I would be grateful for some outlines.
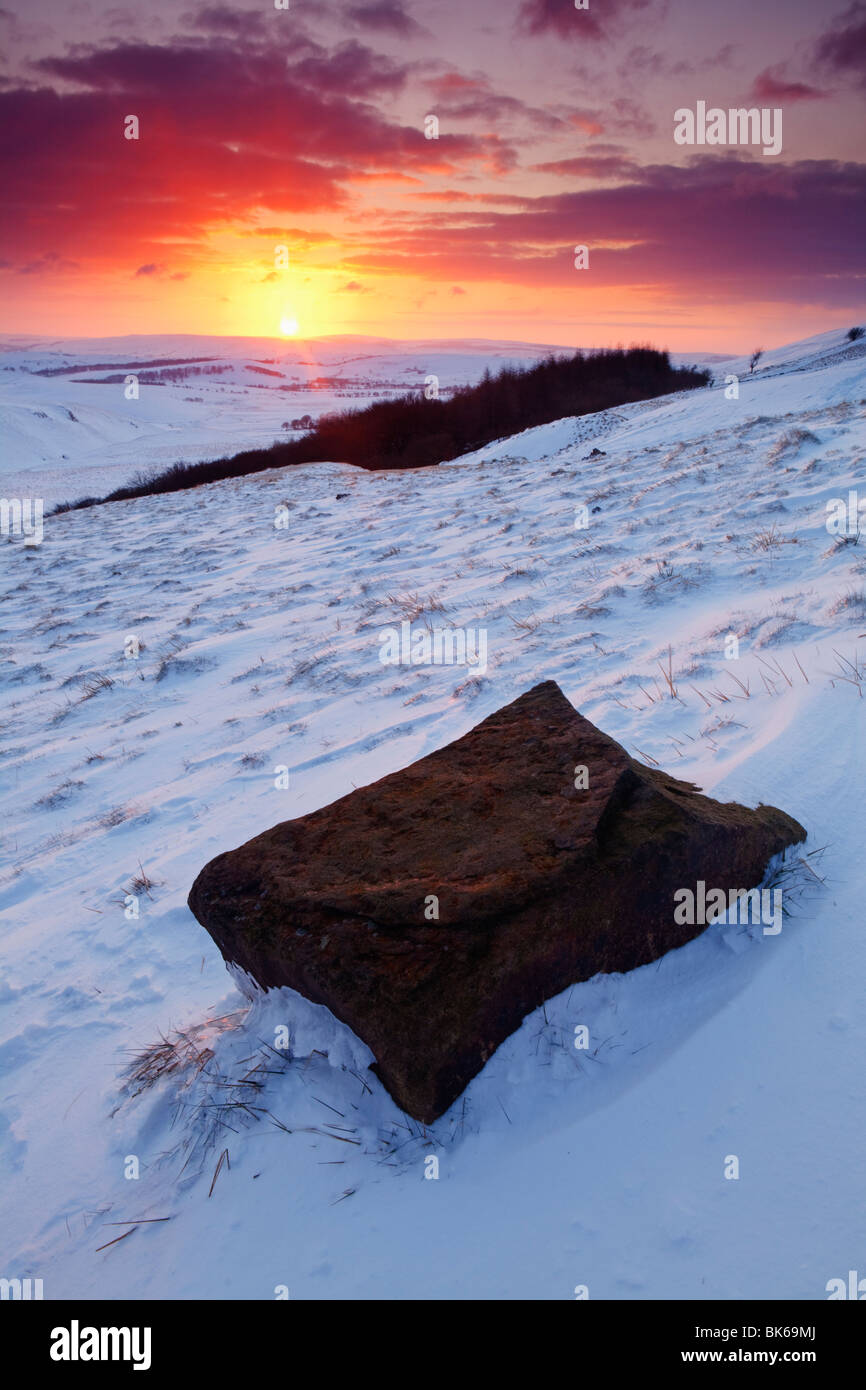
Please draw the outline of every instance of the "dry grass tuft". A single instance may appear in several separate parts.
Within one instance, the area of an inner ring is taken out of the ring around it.
[[[204,1024],[194,1025],[187,1030],[177,1030],[168,1037],[161,1035],[159,1042],[151,1045],[142,1052],[136,1055],[123,1074],[124,1091],[131,1097],[136,1097],[166,1078],[189,1073],[185,1085],[189,1085],[206,1067],[213,1057],[213,1052],[207,1041],[235,1026],[246,1016],[243,1010],[210,1020]]]

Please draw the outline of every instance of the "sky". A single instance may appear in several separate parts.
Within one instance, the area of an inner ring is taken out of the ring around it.
[[[670,349],[744,352],[866,319],[864,131],[866,0],[842,6],[803,0],[587,0],[580,9],[570,0],[248,0],[243,5],[162,0],[136,5],[86,0],[5,0],[0,15],[0,332],[73,337],[169,333],[304,337],[347,333],[406,338],[480,337],[588,346],[650,342]],[[781,150],[767,155],[761,143],[678,143],[676,111],[706,108],[781,111]]]

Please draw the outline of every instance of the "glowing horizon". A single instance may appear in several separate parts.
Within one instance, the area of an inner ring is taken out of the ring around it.
[[[0,14],[10,59],[0,98],[0,158],[10,212],[0,231],[3,333],[74,338],[181,333],[294,340],[344,334],[396,338],[482,338],[604,346],[646,341],[677,351],[741,352],[800,339],[864,316],[864,166],[860,161],[866,23],[855,9],[823,17],[805,0],[768,0],[758,22],[746,0],[731,0],[725,11],[680,0],[607,0],[603,9],[577,11],[569,0],[477,0],[472,10],[388,0],[317,12],[236,7],[188,9],[177,0],[157,0],[129,38],[104,0],[82,45],[74,17],[60,13],[36,31],[21,0]],[[759,145],[679,144],[674,112],[716,107],[779,111],[780,150],[767,156]],[[454,58],[445,30],[460,23],[460,55]],[[729,40],[748,18],[749,45]],[[576,269],[575,247],[588,246],[587,267]]]

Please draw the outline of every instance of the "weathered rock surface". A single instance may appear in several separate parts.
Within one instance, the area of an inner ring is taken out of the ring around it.
[[[241,966],[264,988],[287,985],[330,1009],[372,1048],[381,1079],[397,1102],[415,1118],[428,1123],[446,1110],[497,1047],[541,1001],[598,972],[627,972],[700,935],[705,926],[676,924],[674,894],[703,880],[714,888],[747,889],[759,885],[769,858],[806,835],[800,824],[778,809],[717,803],[687,784],[632,760],[623,749],[577,712],[551,680],[529,691],[454,743],[311,814],[278,825],[208,863],[193,884],[188,903],[229,961]],[[439,920],[426,920],[425,903],[437,897]],[[587,789],[576,789],[575,767],[588,770]]]

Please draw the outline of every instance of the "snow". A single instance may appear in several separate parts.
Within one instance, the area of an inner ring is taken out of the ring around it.
[[[866,491],[866,353],[839,330],[780,352],[727,399],[721,362],[713,388],[538,428],[436,469],[375,476],[334,463],[286,470],[48,518],[41,547],[4,539],[3,728],[0,1027],[3,1276],[43,1277],[46,1298],[266,1298],[447,1298],[569,1298],[585,1283],[591,1298],[825,1298],[827,1281],[860,1266],[866,1233],[859,1177],[866,1081],[861,849],[866,555],[827,534],[827,501]],[[206,861],[276,823],[315,809],[449,742],[540,680],[555,678],[576,707],[628,749],[721,798],[779,805],[806,825],[810,837],[780,867],[788,912],[780,935],[725,921],[649,967],[578,984],[525,1019],[443,1119],[425,1129],[403,1115],[367,1069],[369,1049],[326,1012],[287,990],[256,996],[249,981],[228,975],[219,952],[185,906],[190,883]],[[413,613],[435,625],[488,629],[488,669],[382,666],[378,634]],[[214,1056],[130,1095],[120,1075],[138,1054],[178,1030]],[[46,403],[68,398],[55,377],[44,382]],[[727,634],[739,635],[740,659],[725,659]],[[590,1028],[589,1050],[573,1047],[579,1024]],[[740,1179],[724,1179],[728,1156],[739,1157]],[[439,1179],[424,1178],[428,1157],[439,1158]]]
[[[46,340],[0,340],[0,486],[5,496],[40,496],[46,505],[104,494],[131,482],[138,474],[159,471],[178,461],[195,462],[217,458],[298,436],[282,427],[286,421],[341,408],[361,408],[375,398],[423,389],[427,375],[436,375],[443,395],[456,386],[477,382],[486,368],[533,364],[547,353],[566,350],[542,345],[469,340],[465,343],[407,342],[341,336],[298,343],[278,340],[171,335],[57,342]],[[192,372],[184,381],[151,383],[146,376],[176,366]],[[139,374],[138,398],[127,399],[127,375]],[[157,360],[163,366],[139,369],[137,363]]]

